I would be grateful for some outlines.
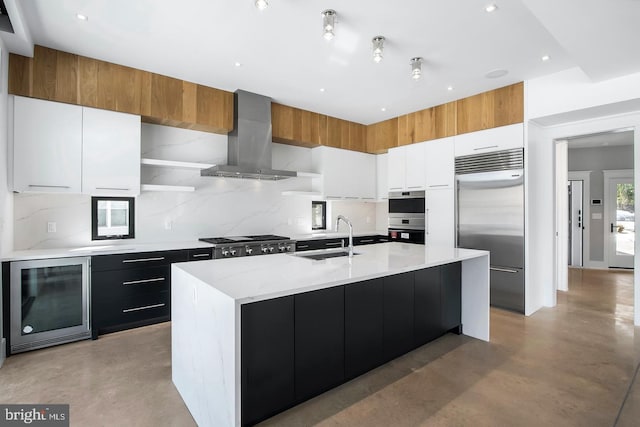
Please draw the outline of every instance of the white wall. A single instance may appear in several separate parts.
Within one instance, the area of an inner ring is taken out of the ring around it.
[[[526,277],[525,314],[530,315],[544,306],[555,306],[556,300],[553,265],[555,245],[554,220],[554,172],[553,168],[554,160],[554,148],[545,129],[532,122],[525,123],[525,153],[527,161],[525,168],[527,172],[525,185],[526,195],[526,206],[525,223],[527,227],[525,231],[526,241],[525,257]]]
[[[281,191],[310,189],[310,178],[295,178],[273,182],[205,177],[200,177],[199,171],[194,171],[143,166],[142,182],[148,184],[194,185],[197,191],[184,193],[164,192],[144,192],[136,198],[136,238],[123,243],[140,243],[196,240],[201,237],[250,234],[266,234],[297,235],[311,232],[311,202],[309,198],[281,195]],[[84,246],[92,244],[90,232],[90,197],[85,195],[35,194],[15,194],[15,250]],[[215,163],[226,163],[227,137],[208,133],[162,126],[143,124],[142,129],[142,157]],[[376,204],[361,202],[332,202],[332,213],[346,215],[352,220],[356,231],[373,230],[376,224]],[[300,171],[311,171],[311,149],[278,144],[273,144],[273,166],[279,168]],[[57,233],[47,233],[47,224],[56,221]]]
[[[13,202],[12,194],[8,189],[7,180],[8,160],[7,162],[8,148],[7,103],[8,79],[8,52],[3,41],[0,38],[0,47],[1,51],[0,60],[0,172],[0,255],[12,250],[12,234],[13,224],[12,215],[13,209],[12,200]],[[3,336],[2,294],[1,290],[3,285],[1,275],[0,276],[0,367],[5,359],[5,340]]]
[[[555,226],[555,209],[554,170],[555,166],[554,141],[573,136],[591,134],[624,128],[634,128],[634,147],[640,147],[640,111],[619,115],[579,121],[569,121],[569,119],[580,115],[581,111],[571,111],[566,113],[566,122],[560,125],[544,127],[538,125],[529,119],[525,143],[530,157],[528,173],[529,179],[528,217],[530,222],[529,238],[527,248],[529,255],[527,270],[533,275],[528,282],[528,294],[544,295],[544,306],[555,306],[555,284],[553,274],[553,267],[556,263],[555,256],[554,232]],[[636,325],[640,325],[640,275],[634,275],[635,301],[634,321]],[[634,154],[635,163],[640,165],[640,150],[635,149]],[[635,270],[640,272],[640,256],[635,256]],[[640,176],[636,167],[635,178],[635,186],[640,185]],[[640,245],[636,240],[636,254]],[[558,115],[555,119],[562,120],[562,115]],[[532,90],[528,86],[527,91]]]

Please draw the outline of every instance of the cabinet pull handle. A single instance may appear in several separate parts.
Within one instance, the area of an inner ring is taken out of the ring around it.
[[[70,186],[56,185],[36,185],[31,184],[27,185],[30,187],[34,187],[51,188],[60,188],[67,189],[71,188]]]
[[[356,196],[346,196],[343,198],[351,200],[351,199],[355,200],[360,198]]]
[[[204,253],[200,254],[194,254],[193,257],[194,258],[206,257],[210,257],[212,255],[209,253]]]
[[[359,241],[361,242],[359,243],[370,243],[374,242],[374,239],[364,239]]]
[[[324,244],[327,246],[340,246],[344,243],[342,241],[340,242],[328,242]]]
[[[518,273],[518,271],[517,270],[502,268],[494,267],[490,267],[490,270],[493,271],[509,273]]]
[[[421,186],[408,186],[407,188],[414,189],[418,189],[423,187]]]
[[[488,146],[482,147],[474,148],[474,151],[485,150],[485,149],[498,148],[498,145],[490,145],[492,146]]]
[[[130,191],[130,188],[125,188],[107,187],[96,187],[97,190],[108,190],[125,191]]]
[[[157,282],[163,281],[166,279],[163,277],[159,277],[161,278],[146,279],[130,281],[123,282],[123,285],[130,285],[146,283]]]
[[[149,258],[135,259],[130,259],[124,260],[121,262],[126,263],[145,262],[156,261],[160,261],[165,259],[165,257],[157,257],[153,258]]]
[[[162,307],[166,305],[165,303],[159,303],[161,304],[157,304],[139,307],[127,309],[123,309],[122,312],[125,313],[133,312],[137,311],[150,309],[155,308]]]
[[[449,185],[447,184],[440,184],[436,185],[430,185],[429,188],[448,187],[447,186]]]
[[[309,245],[306,245],[298,244],[295,246],[299,249],[304,249],[309,247]]]

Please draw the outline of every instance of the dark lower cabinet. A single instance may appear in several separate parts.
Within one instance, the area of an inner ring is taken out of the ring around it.
[[[383,278],[348,285],[344,286],[345,300],[344,316],[345,320],[345,373],[346,379],[352,379],[378,366],[383,363]]]
[[[424,344],[438,337],[443,334],[442,321],[441,294],[441,267],[432,267],[432,268],[415,271],[414,311],[415,309],[414,322],[414,342],[416,347]]]
[[[393,359],[401,355],[406,353],[414,348],[414,272],[409,272],[383,278],[383,298],[384,302],[383,313],[383,341],[384,351],[383,356],[385,361]]]
[[[294,296],[280,298],[242,305],[241,314],[241,379],[242,401],[241,416],[243,425],[252,425],[277,413],[293,405],[295,401],[294,374]]]
[[[441,266],[442,273],[441,278],[442,282],[441,291],[442,326],[445,331],[449,331],[455,328],[456,333],[461,333],[461,262],[449,264]]]
[[[461,311],[461,263],[446,265],[269,300],[246,304],[241,306],[241,425],[252,425],[345,382],[440,336],[449,330],[460,327]]]
[[[295,295],[295,388],[296,399],[302,401],[321,393],[344,382],[344,335],[345,331],[344,314],[344,286],[329,288]]]

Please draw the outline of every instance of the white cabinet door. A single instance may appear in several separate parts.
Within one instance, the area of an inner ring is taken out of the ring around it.
[[[455,167],[454,152],[454,137],[450,137],[429,141],[425,143],[425,157],[426,189],[428,190],[433,189],[454,188]]]
[[[455,157],[474,154],[480,154],[490,152],[522,147],[524,146],[524,127],[522,123],[510,125],[455,136]]]
[[[406,190],[423,190],[425,187],[425,149],[426,143],[422,142],[423,143],[416,143],[404,146],[405,151],[406,171]]]
[[[13,190],[17,192],[48,192],[81,193],[82,120],[82,107],[72,105],[16,96],[14,100],[13,131]]]
[[[388,154],[380,154],[376,156],[376,162],[377,192],[377,200],[384,200],[388,199]]]
[[[388,178],[387,181],[389,191],[400,191],[406,189],[405,178],[406,164],[404,147],[396,147],[388,150],[387,157]]]
[[[127,196],[138,195],[140,191],[140,163],[141,125],[139,116],[85,107],[83,111],[82,189],[83,193],[94,195]]]
[[[454,189],[440,189],[438,190],[427,190],[425,195],[426,201],[426,227],[425,238],[427,246],[436,247],[448,247],[450,248],[455,246],[455,212]]]
[[[376,160],[374,155],[329,147],[319,147],[312,150],[312,159],[315,171],[322,174],[322,193],[326,199],[362,199],[373,200],[376,196]]]

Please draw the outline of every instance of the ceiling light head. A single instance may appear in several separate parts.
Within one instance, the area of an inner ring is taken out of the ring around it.
[[[421,78],[422,74],[422,66],[423,58],[419,57],[415,57],[410,60],[411,70],[411,76],[414,80],[418,80]]]
[[[235,61],[234,66],[239,68],[240,67],[242,66],[242,63],[238,62],[236,62]]]
[[[545,62],[550,60],[550,56],[549,55],[545,55],[541,57],[541,59],[544,63]]]
[[[372,46],[373,52],[373,58],[374,62],[378,63],[382,61],[383,57],[384,44],[385,38],[382,36],[377,36],[372,39],[373,48]]]
[[[490,4],[486,6],[485,9],[486,12],[491,13],[497,10],[498,8],[496,4]]]
[[[268,6],[269,5],[267,0],[255,0],[255,7],[260,10],[265,10]]]
[[[325,92],[325,88],[320,88],[320,90],[319,88],[320,92]]]
[[[322,12],[323,20],[323,37],[327,40],[332,40],[335,35],[336,12],[332,9],[328,9]]]
[[[77,19],[81,20],[82,21],[88,21],[88,16],[80,13],[77,13],[76,15]]]
[[[447,89],[449,91],[453,91],[454,87],[453,89],[453,86],[448,86]]]
[[[386,112],[386,107],[382,107],[381,110],[382,112]]]

